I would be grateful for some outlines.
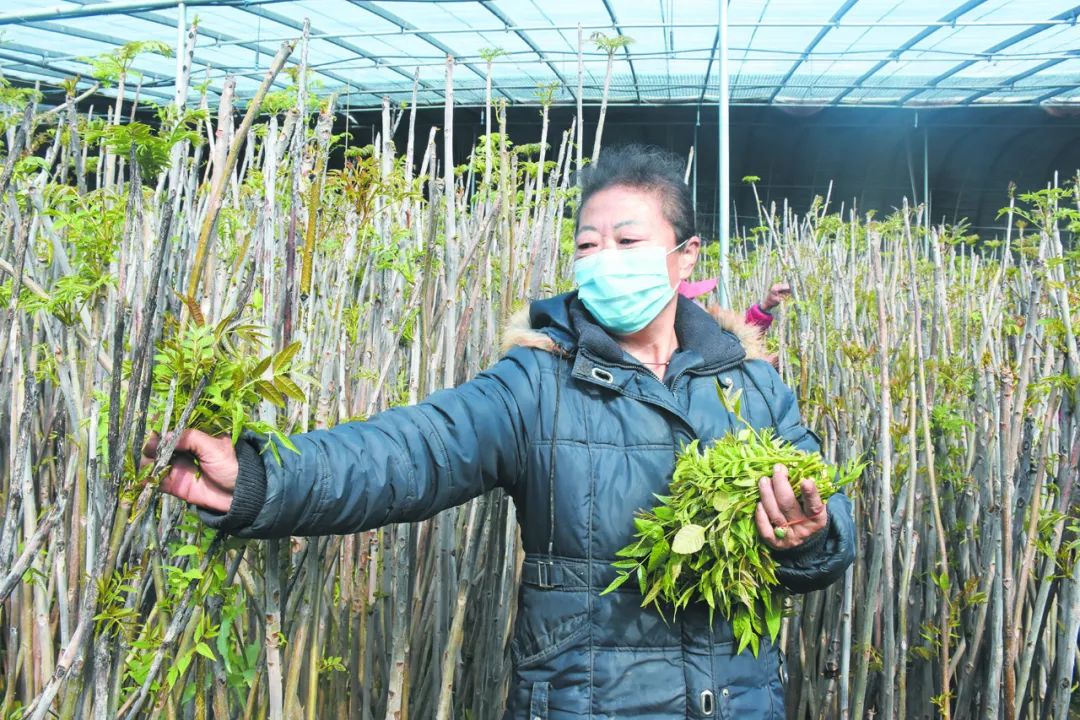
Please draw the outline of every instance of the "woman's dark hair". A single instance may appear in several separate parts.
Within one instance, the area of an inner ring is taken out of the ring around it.
[[[690,189],[684,181],[684,162],[679,156],[658,147],[635,144],[605,148],[596,163],[586,166],[581,173],[581,199],[578,207],[576,223],[580,223],[580,212],[592,195],[605,189],[618,186],[640,190],[653,191],[660,193],[662,213],[674,229],[676,243],[680,243],[695,235],[694,211]]]

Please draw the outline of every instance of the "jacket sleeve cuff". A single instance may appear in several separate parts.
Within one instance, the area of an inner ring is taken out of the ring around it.
[[[829,526],[832,522],[832,517],[830,513],[826,526],[820,529],[799,545],[788,549],[772,550],[772,555],[778,562],[800,565],[799,560],[814,556],[822,550],[829,532]]]
[[[766,329],[773,323],[773,315],[761,308],[760,304],[754,304],[747,309],[745,318],[747,323]]]
[[[797,547],[782,551],[773,551],[772,555],[779,564],[776,571],[779,582],[788,590],[795,593],[802,593],[824,588],[841,578],[855,559],[855,532],[850,501],[841,491],[830,497],[827,503],[829,515],[827,526]]]
[[[198,513],[205,524],[222,532],[230,532],[247,526],[253,523],[262,509],[265,502],[267,487],[265,468],[257,450],[247,439],[241,439],[236,446],[238,470],[232,503],[227,513],[220,513],[200,508]]]

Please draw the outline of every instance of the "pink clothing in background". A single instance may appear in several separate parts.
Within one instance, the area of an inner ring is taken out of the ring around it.
[[[690,281],[682,280],[678,287],[678,293],[690,299],[695,299],[711,291],[717,287],[718,283],[718,278],[710,278],[698,281]]]
[[[718,283],[718,278],[710,278],[698,281],[690,282],[684,280],[680,282],[678,293],[690,299],[695,299],[715,289]],[[773,321],[773,315],[761,309],[760,305],[755,303],[748,308],[745,315],[746,322],[759,327],[762,333],[767,332]]]
[[[766,332],[772,324],[774,318],[771,314],[761,309],[760,305],[756,303],[747,309],[745,318],[748,323],[759,327],[762,333]]]

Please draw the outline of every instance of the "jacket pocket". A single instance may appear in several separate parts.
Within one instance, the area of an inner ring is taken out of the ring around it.
[[[588,595],[586,591],[564,590],[557,588],[543,588],[524,584],[520,587],[518,609],[511,648],[511,657],[516,669],[523,670],[534,668],[542,663],[581,642],[588,637],[591,625],[588,610]]]
[[[549,631],[541,633],[534,632],[519,622],[518,627],[511,645],[511,654],[515,667],[519,670],[529,669],[558,654],[567,648],[571,647],[586,636],[589,630],[589,620],[586,614],[567,619],[552,627]]]
[[[714,658],[714,666],[717,670],[717,679],[720,686],[716,696],[717,717],[721,720],[742,720],[747,717],[762,720],[782,720],[785,716],[785,691],[782,680],[782,670],[778,649],[765,644],[756,659],[749,650],[734,655],[732,646],[719,657]]]

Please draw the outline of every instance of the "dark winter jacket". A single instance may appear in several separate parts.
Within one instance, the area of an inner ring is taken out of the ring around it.
[[[615,575],[610,564],[632,537],[634,511],[651,506],[670,481],[677,449],[694,439],[709,442],[733,430],[735,420],[718,399],[717,384],[743,390],[742,415],[755,427],[772,427],[801,449],[818,450],[818,440],[801,422],[794,396],[767,362],[749,358],[745,347],[758,341],[758,330],[728,316],[740,335],[725,329],[710,314],[681,297],[675,326],[681,349],[673,356],[665,384],[623,351],[571,294],[531,304],[528,326],[511,338],[516,344],[497,364],[458,388],[437,392],[416,406],[389,410],[369,420],[292,437],[300,453],[281,452],[283,466],[240,443],[241,468],[232,510],[225,516],[202,513],[208,523],[247,538],[350,533],[391,523],[419,521],[501,485],[514,499],[526,553],[511,651],[514,667],[505,719],[617,718],[624,720],[683,718],[784,718],[780,651],[765,640],[758,658],[748,650],[736,656],[730,623],[718,617],[710,628],[706,611],[696,605],[666,623],[653,609],[642,609],[636,586],[599,596]],[[838,494],[829,501],[829,526],[798,549],[779,554],[781,583],[796,593],[821,588],[840,578],[854,557],[853,525],[848,498]]]

